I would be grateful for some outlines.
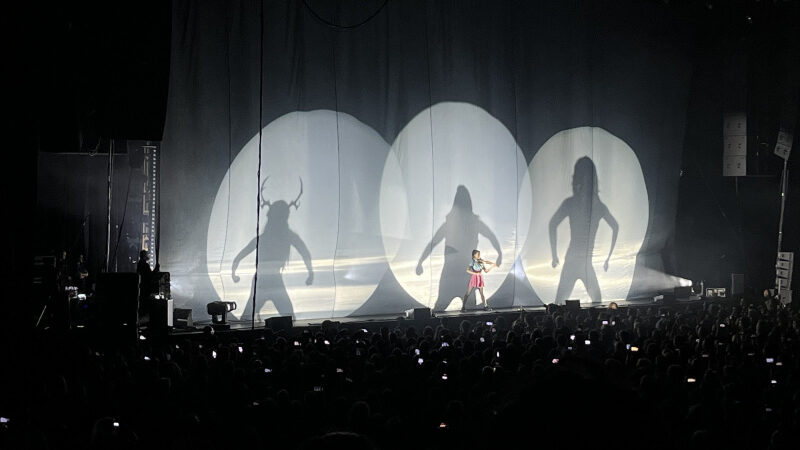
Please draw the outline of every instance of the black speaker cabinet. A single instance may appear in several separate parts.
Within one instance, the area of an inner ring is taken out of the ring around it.
[[[293,325],[293,320],[292,316],[278,316],[268,318],[265,322],[265,327],[271,329],[276,332],[281,330],[286,331],[290,331]]]
[[[159,299],[152,299],[151,302],[150,321],[147,327],[160,330],[166,330],[173,327],[173,299],[157,298]]]
[[[567,310],[575,311],[580,310],[580,300],[566,300],[565,302],[565,306]]]
[[[687,299],[691,296],[692,292],[692,287],[690,286],[686,286],[684,287],[675,287],[673,290],[673,294],[675,298],[680,299]]]
[[[414,308],[413,312],[410,318],[414,320],[425,321],[431,318],[431,308]]]
[[[133,330],[133,335],[135,339],[138,320],[139,275],[135,273],[100,273],[97,278],[95,295],[96,325],[101,329],[117,331],[124,330]]]

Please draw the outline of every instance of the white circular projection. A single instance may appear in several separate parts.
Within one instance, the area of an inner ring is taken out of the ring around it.
[[[456,298],[465,294],[471,276],[465,272],[471,260],[471,249],[481,249],[482,258],[494,261],[500,258],[501,265],[484,275],[487,300],[500,286],[507,276],[526,237],[530,218],[530,185],[526,161],[509,130],[483,109],[467,103],[446,102],[437,104],[415,116],[396,138],[385,164],[380,192],[380,223],[383,241],[391,269],[402,288],[416,300],[434,309],[459,309],[462,305]],[[477,294],[471,298],[471,305],[481,301]]]
[[[388,267],[385,261],[379,230],[377,209],[380,169],[389,150],[388,145],[374,130],[349,115],[328,110],[289,113],[273,121],[262,130],[261,197],[258,285],[256,308],[257,320],[267,316],[292,314],[298,319],[347,315],[365,302]],[[232,316],[249,318],[252,311],[252,293],[256,262],[256,215],[258,184],[258,134],[238,153],[221,183],[212,209],[207,236],[207,269],[214,288],[221,299],[235,301],[239,306]]]
[[[631,286],[637,256],[646,234],[649,217],[649,205],[647,191],[639,161],[632,149],[623,141],[602,128],[580,127],[559,132],[549,139],[535,155],[530,165],[530,178],[533,186],[532,215],[528,235],[536,238],[529,239],[522,253],[523,266],[531,285],[545,304],[566,299],[579,299],[583,302],[591,302],[590,290],[604,301],[625,299]],[[554,269],[550,240],[550,223],[557,224],[556,235],[558,264]],[[614,222],[618,223],[618,237],[606,271],[604,265],[611,246]],[[596,276],[597,289],[593,289],[592,271]]]

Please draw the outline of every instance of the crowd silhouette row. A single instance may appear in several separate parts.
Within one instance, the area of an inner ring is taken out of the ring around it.
[[[800,417],[800,386],[798,356],[800,349],[800,314],[771,298],[751,297],[740,301],[698,302],[683,305],[571,310],[553,305],[546,312],[484,315],[480,321],[418,323],[404,320],[370,331],[328,322],[319,327],[277,332],[267,329],[253,333],[218,333],[144,340],[116,346],[70,336],[37,335],[32,356],[22,369],[26,383],[10,390],[13,400],[0,412],[7,419],[0,432],[2,448],[171,448],[349,448],[358,449],[455,448],[518,445],[529,448],[554,444],[558,448],[643,448],[668,449],[723,448],[772,449],[795,448]]]

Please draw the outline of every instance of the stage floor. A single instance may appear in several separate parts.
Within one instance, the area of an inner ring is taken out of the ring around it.
[[[294,320],[293,328],[319,327],[326,321],[337,322],[341,325],[357,328],[361,326],[366,327],[380,325],[401,320],[415,323],[405,312],[400,313],[364,316],[354,316],[320,319],[308,319]],[[479,320],[483,318],[491,318],[501,315],[512,315],[524,312],[531,313],[542,313],[547,310],[545,305],[537,306],[517,306],[485,310],[479,309],[470,309],[464,312],[457,310],[432,313],[432,319],[453,320],[461,319],[466,320]],[[264,321],[253,323],[249,320],[229,321],[230,330],[221,330],[221,332],[256,330],[262,330],[265,326]],[[654,302],[653,297],[643,297],[614,302],[619,308],[631,307],[662,306],[661,303]],[[211,324],[210,318],[202,320],[194,320],[194,328],[178,329],[172,329],[171,334],[178,335],[203,333],[203,328]],[[602,302],[600,303],[581,303],[581,309],[608,309],[610,302]],[[681,299],[677,301],[678,305],[699,301],[700,297],[694,296],[688,299]]]

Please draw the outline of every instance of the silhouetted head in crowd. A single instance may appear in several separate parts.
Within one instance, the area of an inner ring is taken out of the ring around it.
[[[92,429],[89,447],[92,450],[102,450],[131,449],[136,448],[137,436],[129,430],[127,424],[121,424],[118,420],[106,417],[96,421]]]
[[[303,445],[303,449],[314,450],[373,450],[375,448],[366,437],[356,433],[348,432],[331,432],[319,437],[310,439]]]

